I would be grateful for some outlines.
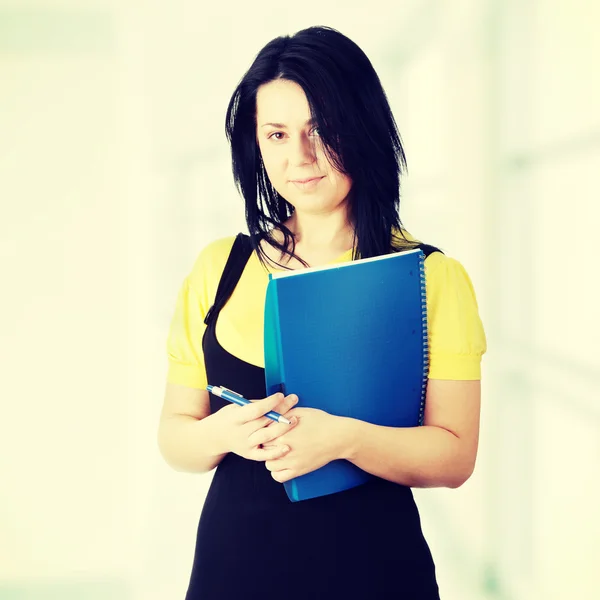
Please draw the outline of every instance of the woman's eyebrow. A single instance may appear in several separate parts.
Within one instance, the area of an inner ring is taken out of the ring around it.
[[[280,123],[272,123],[268,122],[270,123],[265,123],[260,127],[271,126],[276,128],[285,129],[288,127],[284,124]],[[314,119],[310,119],[305,122],[305,125],[314,125],[315,123]]]

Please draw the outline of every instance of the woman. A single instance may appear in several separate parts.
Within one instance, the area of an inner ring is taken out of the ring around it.
[[[418,243],[402,228],[399,216],[399,176],[406,162],[396,125],[378,77],[366,56],[353,42],[332,28],[314,27],[272,41],[263,48],[232,95],[225,126],[232,150],[234,176],[245,202],[250,237],[223,238],[204,247],[180,290],[168,338],[169,372],[159,431],[159,446],[167,462],[180,471],[207,472],[217,467],[201,516],[187,600],[219,600],[281,597],[287,600],[314,598],[431,600],[439,598],[434,566],[410,487],[458,487],[472,475],[477,451],[480,403],[480,361],[485,349],[485,338],[471,281],[460,263],[424,245],[430,342],[430,367],[423,427],[409,428],[382,427],[308,408],[295,408],[296,395],[266,397],[263,364],[263,309],[269,271],[337,263],[415,247]],[[369,483],[332,495],[291,504],[281,483],[341,457],[377,476]],[[256,401],[244,408],[207,394],[206,383],[225,386]],[[275,424],[263,415],[273,409],[289,417],[293,425]]]

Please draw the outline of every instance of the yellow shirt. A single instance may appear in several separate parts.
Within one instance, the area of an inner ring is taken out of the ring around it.
[[[425,259],[425,267],[430,357],[429,379],[476,380],[481,378],[481,358],[486,350],[486,338],[479,315],[475,293],[469,277],[464,268],[457,260],[437,252]],[[204,319],[215,298],[217,287],[235,237],[231,236],[211,242],[199,254],[189,274],[184,280],[178,294],[167,340],[168,364],[167,381],[194,388],[205,388],[207,384],[203,358],[202,339],[205,328]],[[263,345],[264,306],[269,273],[253,252],[232,295],[219,314],[216,330],[217,339],[223,348],[243,361],[264,368]],[[351,249],[329,264],[351,261],[352,253]],[[269,271],[274,272],[278,270],[269,266]]]

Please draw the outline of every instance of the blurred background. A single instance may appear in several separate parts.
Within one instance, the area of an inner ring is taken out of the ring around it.
[[[348,2],[305,0],[297,6],[260,0],[206,4],[190,0],[0,0],[0,334],[0,599],[183,600],[192,560],[197,521],[212,475],[188,475],[171,471],[158,454],[156,432],[166,377],[166,336],[178,289],[204,244],[245,229],[243,204],[233,185],[223,120],[230,94],[260,48],[274,37],[316,24],[333,26],[356,41],[372,60],[388,95],[405,145],[410,172],[403,182],[402,219],[410,233],[440,247],[465,265],[475,286],[490,348],[483,361],[483,400],[480,451],[475,475],[460,489],[415,490],[425,532],[436,560],[442,600],[590,600],[600,598],[596,577],[600,564],[600,328],[596,237],[600,213],[600,4],[595,0],[423,0]],[[265,565],[271,564],[277,549],[265,548]]]

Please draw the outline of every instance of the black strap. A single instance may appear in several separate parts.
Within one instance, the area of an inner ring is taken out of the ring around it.
[[[204,322],[207,326],[213,314],[218,314],[219,312],[229,299],[235,288],[240,278],[246,264],[253,250],[252,244],[249,236],[239,232],[235,239],[219,282],[214,303],[207,313]]]
[[[431,254],[435,252],[439,252],[443,254],[441,250],[436,247],[426,244],[419,244],[417,247],[423,251],[425,258],[426,258]]]
[[[236,286],[239,280],[247,262],[253,250],[250,237],[240,232],[236,237],[230,252],[220,280],[218,286],[214,303],[209,310],[205,318],[204,322],[207,326],[213,314],[217,314],[228,301]],[[426,258],[434,252],[442,252],[437,248],[427,244],[419,244],[418,246],[423,252]]]

